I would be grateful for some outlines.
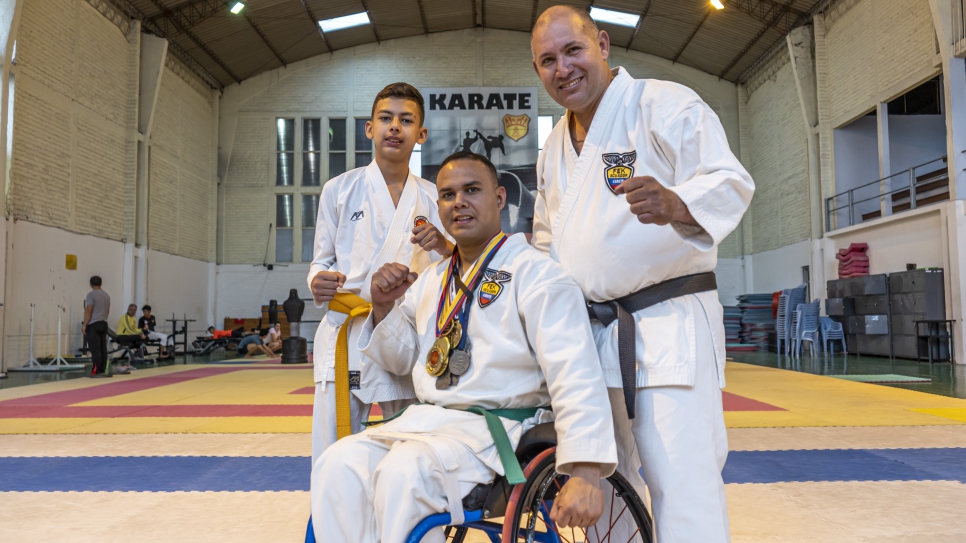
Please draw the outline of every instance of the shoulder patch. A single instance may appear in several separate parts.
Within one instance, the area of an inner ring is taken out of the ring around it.
[[[484,280],[481,285],[478,298],[480,307],[485,308],[497,299],[503,290],[503,284],[509,282],[512,277],[511,273],[500,270],[485,269],[484,274]]]
[[[602,159],[607,167],[604,172],[605,182],[612,193],[616,194],[616,188],[625,181],[633,176],[634,170],[633,164],[636,160],[636,150],[625,153],[606,153],[602,155]]]

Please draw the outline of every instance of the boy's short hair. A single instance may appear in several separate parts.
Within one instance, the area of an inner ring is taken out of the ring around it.
[[[95,286],[102,286],[102,280],[100,276],[95,276],[90,277],[90,283],[89,281],[90,286],[94,287]]]
[[[495,167],[491,161],[484,156],[470,151],[457,151],[444,159],[439,169],[441,169],[450,163],[459,160],[468,160],[475,161],[484,165],[490,174],[495,185],[499,186],[499,176]]]
[[[141,310],[152,311],[152,309],[150,305],[144,305]]]
[[[375,97],[372,108],[371,116],[374,117],[377,104],[380,100],[388,98],[397,98],[411,101],[417,104],[419,116],[419,126],[422,127],[425,120],[425,116],[424,99],[419,90],[407,83],[403,82],[397,82],[386,86]]]

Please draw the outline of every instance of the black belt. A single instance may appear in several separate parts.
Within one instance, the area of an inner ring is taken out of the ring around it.
[[[626,409],[630,419],[635,417],[636,367],[636,335],[633,314],[650,306],[679,297],[718,289],[714,272],[706,272],[675,278],[652,285],[624,297],[605,302],[587,302],[589,316],[607,326],[618,320],[618,354]]]

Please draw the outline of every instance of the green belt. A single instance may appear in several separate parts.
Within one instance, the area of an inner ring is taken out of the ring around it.
[[[487,410],[479,406],[460,410],[483,416],[495,445],[504,470],[507,481],[512,485],[521,484],[526,480],[509,438],[500,418],[505,418],[519,422],[523,421],[534,416],[539,408],[520,408]],[[395,419],[408,409],[408,406],[388,419],[380,421],[362,423],[366,426],[384,423]]]

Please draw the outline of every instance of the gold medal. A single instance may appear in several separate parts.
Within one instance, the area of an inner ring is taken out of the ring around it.
[[[454,319],[451,326],[448,327],[448,331],[447,335],[450,343],[451,348],[456,348],[459,346],[462,336],[462,326],[459,321],[457,321]]]
[[[428,374],[434,377],[438,377],[444,374],[448,366],[448,355],[450,348],[450,344],[448,338],[439,336],[436,340],[427,357],[426,364],[426,370]]]

